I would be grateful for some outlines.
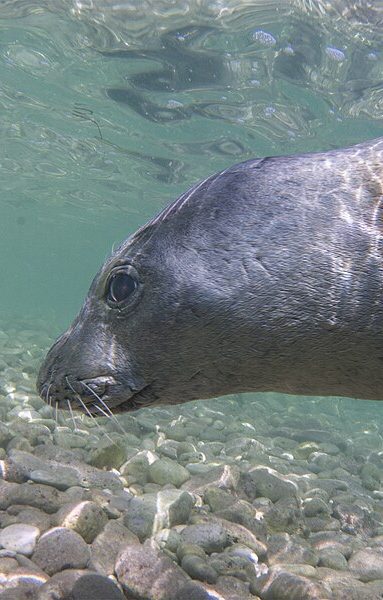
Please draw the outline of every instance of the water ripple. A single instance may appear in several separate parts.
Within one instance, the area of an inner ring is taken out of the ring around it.
[[[35,202],[82,205],[86,211],[110,210],[114,206],[125,211],[124,192],[128,184],[130,197],[141,198],[143,184],[148,193],[148,214],[192,182],[232,163],[255,155],[315,149],[358,141],[361,131],[375,135],[383,132],[383,39],[381,33],[383,3],[312,0],[176,0],[124,0],[4,0],[0,2],[2,17],[0,24],[0,105],[3,114],[0,131],[4,143],[0,149],[1,177],[10,202],[26,199],[26,182],[39,176],[40,186]],[[52,198],[52,181],[56,189]]]

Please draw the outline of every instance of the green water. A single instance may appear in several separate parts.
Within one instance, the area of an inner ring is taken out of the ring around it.
[[[383,134],[382,113],[383,38],[376,26],[377,15],[373,11],[341,13],[341,4],[328,13],[317,3],[226,3],[202,3],[199,8],[191,2],[127,3],[89,2],[0,1],[0,119],[1,211],[0,264],[2,283],[0,315],[8,319],[43,317],[55,331],[67,325],[78,309],[92,277],[112,247],[194,182],[217,170],[253,156],[324,149],[346,145]]]
[[[0,274],[1,278],[0,321],[0,588],[18,594],[24,584],[38,588],[53,572],[61,576],[71,565],[78,570],[89,564],[73,598],[93,598],[94,582],[82,596],[93,568],[103,574],[102,585],[116,581],[131,597],[168,599],[165,578],[160,577],[162,591],[154,592],[165,547],[179,573],[185,565],[175,554],[182,545],[178,527],[205,523],[204,536],[209,539],[210,523],[224,522],[225,545],[216,554],[216,594],[197,597],[244,598],[288,598],[306,598],[304,590],[315,588],[309,598],[381,598],[383,594],[383,441],[381,421],[382,403],[342,398],[310,398],[273,394],[249,394],[147,409],[96,420],[43,403],[35,391],[36,373],[52,340],[74,319],[97,270],[114,247],[199,179],[251,157],[325,150],[383,136],[383,2],[309,0],[0,0]],[[129,551],[141,554],[130,578],[118,568],[119,537],[98,551],[87,535],[68,548],[69,563],[53,536],[44,551],[45,532],[61,523],[62,536],[73,526],[60,518],[61,508],[72,512],[73,502],[98,506],[96,529],[102,537],[113,520],[130,536],[150,543],[142,546],[127,541],[122,564],[131,565]],[[44,571],[30,574],[22,561],[24,580],[16,589],[17,574],[1,534],[15,523],[25,533],[29,523],[39,526],[30,551],[26,552],[20,529],[11,543]],[[164,497],[186,490],[192,508],[167,528]],[[252,571],[227,571],[232,541],[242,540],[235,527],[239,524],[246,536],[237,559],[250,550]],[[254,560],[252,534],[267,544],[266,564]],[[97,562],[72,561],[80,542]],[[329,543],[339,547],[337,566],[321,555]],[[274,577],[273,565],[282,566],[282,582],[269,593]],[[149,588],[131,595],[129,585]],[[49,566],[51,555],[58,556],[58,565]],[[199,573],[199,592],[206,577]]]

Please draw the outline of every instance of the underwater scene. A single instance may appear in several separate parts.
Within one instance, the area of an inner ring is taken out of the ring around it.
[[[243,278],[254,278],[254,265],[244,261],[234,236],[253,235],[272,211],[273,191],[287,162],[248,162],[256,197],[267,199],[262,215],[249,222],[239,202],[246,171],[236,163],[273,156],[299,155],[293,166],[312,159],[319,165],[305,178],[292,167],[282,199],[296,199],[294,218],[306,193],[318,194],[319,184],[332,188],[332,178],[342,173],[344,187],[328,190],[334,201],[343,200],[341,229],[354,225],[346,204],[365,196],[354,187],[360,166],[345,167],[335,150],[383,137],[383,1],[354,0],[0,0],[0,273],[0,600],[375,600],[383,598],[383,405],[379,400],[381,312],[381,275],[378,266],[369,292],[355,296],[348,261],[333,262],[343,306],[366,301],[372,312],[343,313],[348,343],[336,351],[307,341],[319,317],[314,309],[311,322],[298,316],[322,290],[293,268],[290,276],[311,290],[304,298],[297,289],[298,344],[285,344],[286,326],[279,296],[267,291],[275,267],[265,255],[256,255],[256,276],[262,277],[260,316],[274,313],[250,344],[245,327],[236,327],[237,310],[231,301],[238,282],[233,270],[239,259]],[[383,178],[382,143],[362,178],[374,203],[374,220],[380,227]],[[283,254],[283,262],[305,253],[311,240],[299,241],[307,221],[303,216]],[[119,255],[126,247],[152,273],[151,281]],[[268,246],[282,243],[289,224],[281,218],[277,236],[269,234]],[[222,201],[208,212],[198,198],[210,200],[208,185]],[[252,373],[249,350],[268,366]],[[382,245],[379,232],[371,255],[380,266]],[[316,228],[326,230],[322,211],[312,225],[313,246]],[[329,152],[328,158],[298,158],[305,152]],[[344,363],[345,381],[340,386],[335,364]],[[228,338],[237,352],[229,367]],[[144,377],[136,365],[138,356],[148,366]],[[327,327],[331,336],[338,327],[339,314]],[[365,340],[364,318],[371,321],[370,338]],[[124,241],[147,222],[152,222],[128,243]],[[226,313],[214,320],[216,307],[224,305]],[[349,366],[348,355],[359,355],[363,358]],[[252,192],[246,188],[245,201],[251,204]],[[370,375],[356,386],[361,371]],[[105,370],[95,366],[102,354]],[[110,373],[123,372],[118,382]],[[244,300],[239,312],[249,310]]]

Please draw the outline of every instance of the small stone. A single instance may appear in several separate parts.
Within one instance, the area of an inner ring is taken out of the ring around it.
[[[207,472],[194,475],[190,480],[185,482],[182,487],[183,489],[195,494],[202,496],[207,489],[213,487],[225,490],[235,490],[237,489],[240,477],[240,471],[237,465],[225,465],[216,466],[208,470]]]
[[[180,536],[179,532],[174,529],[170,529],[164,528],[154,536],[154,538],[160,549],[164,549],[174,554],[176,553],[180,545]]]
[[[160,485],[172,484],[176,487],[179,487],[190,478],[190,473],[181,465],[180,465],[175,461],[165,458],[157,460],[150,465],[148,471],[149,477],[151,481]]]
[[[319,554],[319,560],[318,565],[321,566],[326,567],[337,570],[344,570],[348,568],[348,564],[346,559],[342,553],[334,549],[328,549],[324,548]]]
[[[17,523],[21,523],[37,527],[41,533],[52,527],[52,520],[51,516],[38,509],[15,505],[9,507],[7,511],[2,515],[1,522],[1,527],[5,528],[9,525]]]
[[[151,546],[134,545],[125,547],[116,560],[115,570],[118,580],[127,596],[131,595],[135,598],[155,600],[179,600],[181,590],[187,584],[188,580],[186,575],[179,566],[175,564],[172,560],[161,552],[150,547]]]
[[[298,492],[298,488],[296,484],[279,473],[275,470],[267,467],[256,467],[246,474],[254,481],[258,496],[263,496],[275,502],[281,498],[292,497],[296,497]]]
[[[107,577],[94,573],[88,573],[90,574],[85,574],[76,581],[72,589],[73,600],[124,600],[124,596],[121,591],[113,581]]]
[[[15,558],[9,557],[2,557],[4,558],[0,558],[0,572],[4,573],[8,573],[14,571],[19,567],[19,563],[18,562]]]
[[[383,547],[378,547],[373,549],[368,547],[355,552],[350,558],[348,562],[348,566],[353,575],[354,575],[363,582],[368,582],[379,579],[383,579]]]
[[[180,542],[176,550],[176,554],[179,561],[182,561],[185,556],[190,555],[195,555],[201,558],[206,559],[206,554],[204,550],[199,546],[195,544],[190,543]]]
[[[22,523],[10,525],[0,531],[0,546],[8,550],[11,550],[17,553],[28,556],[32,555],[36,545],[37,540],[40,535],[40,530],[36,527]]]
[[[314,566],[318,563],[318,555],[303,539],[297,536],[291,536],[285,533],[271,535],[268,539],[268,543],[267,543],[269,563],[271,564],[284,562],[295,563],[305,563]]]
[[[228,535],[230,540],[246,546],[252,550],[263,560],[267,554],[267,548],[265,544],[262,540],[266,538],[266,529],[262,528],[261,540],[252,531],[250,531],[244,526],[240,524],[227,521],[221,518],[218,518],[213,521],[223,527]]]
[[[70,598],[72,600],[125,600],[121,591],[113,581],[109,578],[87,570],[81,570],[67,569],[52,576],[49,581],[39,589],[38,600],[66,600]]]
[[[132,498],[124,516],[124,523],[126,527],[136,534],[141,541],[149,537],[157,531],[187,522],[194,503],[192,496],[187,492],[181,490],[171,489],[166,489],[154,494],[147,494]]]
[[[78,455],[82,456],[82,450],[70,450],[53,446],[43,445],[45,446],[38,446],[34,455],[19,451],[12,451],[10,458],[13,463],[26,469],[29,479],[40,482],[44,479],[48,485],[62,490],[75,486],[80,486],[86,488],[98,488],[103,489],[107,488],[113,490],[122,489],[123,485],[117,474],[111,471],[102,470],[85,463]],[[37,451],[40,451],[41,456],[37,456]]]
[[[88,546],[78,533],[62,527],[59,527],[49,530],[41,536],[38,542],[34,553],[31,559],[44,570],[48,575],[52,575],[64,569],[81,569],[86,567],[90,558],[90,551]]]
[[[304,442],[300,444],[294,449],[294,456],[299,459],[308,459],[310,455],[314,452],[318,451],[319,447],[315,442]]]
[[[209,554],[213,552],[222,552],[226,546],[230,543],[226,530],[221,526],[215,523],[208,522],[206,523],[200,523],[191,525],[184,528],[181,533],[181,542],[198,545],[206,552]]]
[[[89,567],[96,570],[100,573],[108,576],[114,574],[114,567],[117,556],[124,546],[135,544],[139,544],[139,540],[137,536],[124,526],[120,520],[116,521],[113,520],[108,522],[102,532],[96,538],[92,544],[91,549],[91,559]]]
[[[0,594],[1,600],[28,600],[36,598],[41,586],[49,579],[45,573],[31,569],[19,567],[5,575],[3,572],[1,575],[1,590]]]
[[[205,490],[203,499],[206,504],[208,504],[212,512],[220,511],[227,508],[232,505],[235,501],[235,497],[230,493],[224,490],[217,488],[212,487]]]
[[[65,495],[57,490],[48,486],[40,484],[33,484],[28,483],[18,484],[8,483],[4,481],[0,480],[0,510],[5,510],[11,505],[24,505],[41,509],[47,513],[55,513],[65,502]]]
[[[113,468],[119,469],[126,459],[127,455],[126,448],[121,442],[114,442],[108,439],[104,439],[90,454],[89,463],[96,467],[101,469],[106,468],[110,469]]]
[[[146,484],[148,480],[148,473],[149,465],[155,460],[155,456],[149,451],[142,451],[144,452],[139,452],[124,463],[121,468],[121,472],[123,476],[128,477],[128,481],[131,481],[139,483],[142,485]]]
[[[318,498],[312,498],[305,501],[303,509],[303,514],[307,517],[312,517],[321,514],[327,515],[331,512],[328,506],[322,499],[317,497]]]
[[[218,598],[223,598],[226,600],[260,600],[252,594],[249,588],[249,582],[240,580],[236,577],[233,577],[228,575],[224,575],[219,577],[217,581],[214,585],[213,599],[215,600],[214,593],[215,592],[219,594]]]
[[[206,559],[201,557],[194,554],[188,554],[183,557],[181,564],[182,569],[193,579],[197,579],[212,584],[216,582],[217,578],[217,574],[215,570],[207,564]]]
[[[243,526],[249,531],[259,537],[264,537],[266,534],[266,529],[264,520],[259,517],[252,504],[244,500],[237,500],[230,506],[225,509],[215,512],[216,516],[229,522],[239,524]]]
[[[85,501],[78,503],[72,503],[66,505],[57,512],[57,525],[76,531],[82,537],[87,544],[91,543],[94,539],[102,530],[108,520],[106,515],[99,505],[91,501]]]
[[[253,579],[250,588],[252,592],[261,596],[262,600],[321,600],[325,598],[332,598],[332,593],[330,588],[325,584],[319,582],[313,581],[306,577],[300,576],[290,572],[282,566],[275,565],[266,575],[257,579]]]
[[[174,489],[166,489],[157,493],[157,509],[156,518],[157,526],[162,529],[165,527],[170,528],[176,525],[183,524],[188,521],[194,503],[194,499],[188,492]]]
[[[381,595],[374,593],[369,593],[369,584],[365,584],[360,581],[351,575],[349,571],[337,571],[323,567],[317,567],[316,572],[316,577],[326,584],[330,586],[332,591],[332,598],[335,600],[377,600]]]

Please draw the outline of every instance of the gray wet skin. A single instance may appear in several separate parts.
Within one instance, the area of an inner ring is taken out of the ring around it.
[[[99,414],[108,407],[117,413],[155,404],[172,404],[244,391],[277,391],[295,394],[348,396],[369,399],[383,399],[383,311],[382,224],[383,138],[346,149],[320,153],[252,160],[234,166],[196,185],[126,241],[108,259],[94,279],[79,316],[49,351],[38,377],[38,390],[44,399],[63,408],[69,406]]]

